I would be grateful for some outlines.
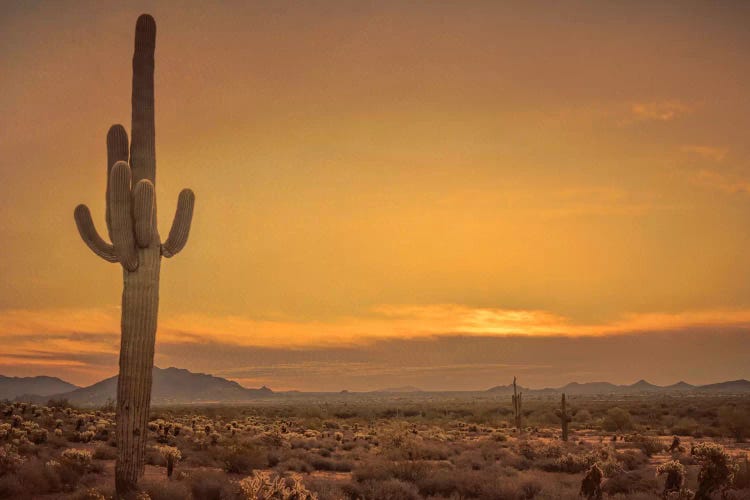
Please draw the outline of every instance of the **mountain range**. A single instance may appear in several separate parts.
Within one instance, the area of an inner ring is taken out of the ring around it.
[[[557,393],[564,393],[574,395],[636,394],[653,393],[698,392],[707,393],[750,393],[750,381],[743,379],[704,385],[692,385],[682,381],[666,386],[658,386],[641,379],[633,384],[627,385],[617,385],[607,382],[595,382],[583,383],[573,382],[561,387],[554,388],[534,389],[518,387],[518,390],[532,394]],[[512,384],[491,387],[488,392],[512,394],[513,388]]]
[[[164,369],[153,367],[152,404],[159,405],[199,403],[238,403],[271,396],[275,393],[265,386],[258,389],[245,388],[236,382],[219,377],[172,367]],[[114,376],[86,387],[78,387],[60,380],[67,385],[64,391],[37,393],[27,390],[28,382],[15,391],[15,396],[11,395],[13,391],[9,388],[4,398],[24,400],[39,403],[45,403],[51,399],[66,399],[72,404],[78,406],[101,406],[109,400],[115,401],[116,397],[118,376]],[[32,377],[31,380],[44,377]]]
[[[41,396],[47,396],[70,391],[77,389],[79,387],[55,377],[42,376],[30,377],[8,377],[0,375],[0,399],[12,399],[25,394],[31,394]]]
[[[303,395],[300,391],[275,392],[264,386],[257,389],[245,388],[236,382],[215,376],[172,367],[164,369],[153,367],[152,404],[159,405],[201,403],[240,403],[269,397]],[[116,399],[117,375],[85,387],[79,387],[58,378],[45,376],[29,377],[7,377],[0,375],[0,399],[29,401],[42,404],[51,399],[67,399],[71,404],[79,406],[99,406]],[[607,382],[570,383],[564,386],[555,388],[532,389],[519,386],[519,390],[528,394],[539,395],[565,393],[571,395],[609,395],[668,393],[750,393],[750,381],[742,379],[704,385],[692,385],[682,381],[668,386],[658,386],[642,380],[630,385],[617,385]],[[374,393],[430,393],[411,386],[385,388]],[[496,394],[511,394],[513,390],[512,384],[493,387],[485,391],[466,391]]]

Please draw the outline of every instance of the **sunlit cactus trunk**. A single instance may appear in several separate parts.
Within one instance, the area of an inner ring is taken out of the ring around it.
[[[130,149],[125,129],[120,125],[111,126],[107,136],[108,177],[106,193],[106,218],[111,244],[104,241],[96,231],[88,208],[83,204],[75,208],[75,219],[81,237],[94,253],[110,262],[119,262],[123,269],[121,343],[117,397],[116,432],[118,450],[115,471],[117,496],[121,498],[136,490],[138,481],[144,470],[144,459],[151,391],[159,295],[160,257],[170,257],[178,253],[187,242],[193,213],[194,195],[188,188],[180,193],[176,214],[167,240],[162,244],[156,227],[154,93],[154,58],[156,26],[152,17],[143,14],[137,20],[133,64],[132,124]]]

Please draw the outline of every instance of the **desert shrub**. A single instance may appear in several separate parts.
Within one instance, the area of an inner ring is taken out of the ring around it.
[[[680,491],[683,486],[686,469],[679,461],[674,460],[662,464],[657,467],[657,474],[666,476],[665,478],[664,493],[665,495],[673,491]]]
[[[627,410],[617,407],[613,407],[608,410],[602,424],[603,429],[610,432],[618,432],[628,430],[632,428],[632,419],[630,414]]]
[[[664,451],[666,447],[663,442],[656,437],[648,436],[638,436],[635,441],[643,453],[648,457],[650,457],[655,454]]]
[[[15,472],[25,460],[18,453],[16,448],[11,445],[5,445],[0,448],[0,476]]]
[[[534,460],[537,454],[535,449],[528,440],[524,440],[518,443],[517,451],[519,455],[529,460]]]
[[[42,494],[59,492],[63,490],[64,485],[56,467],[47,466],[44,461],[37,459],[31,459],[24,463],[18,470],[16,475],[20,483],[28,494]]]
[[[625,450],[616,453],[616,459],[623,464],[623,467],[627,470],[635,470],[648,462],[648,459],[641,450],[632,450]]]
[[[360,484],[356,490],[357,495],[351,498],[360,498],[364,500],[421,500],[417,487],[413,484],[393,478],[382,481],[366,481]]]
[[[733,482],[733,487],[739,489],[743,489],[750,488],[750,460],[747,454],[745,454],[743,459],[738,460],[737,466],[737,470],[734,475]]]
[[[750,433],[750,413],[748,410],[739,408],[736,406],[724,406],[719,411],[719,419],[723,429],[738,442],[743,442]]]
[[[107,497],[100,491],[94,488],[88,488],[88,489],[74,493],[70,498],[73,500],[106,500]]]
[[[82,467],[81,464],[74,460],[63,460],[61,457],[61,460],[50,460],[44,464],[45,472],[49,477],[54,478],[54,482],[59,483],[61,489],[71,491],[77,487],[80,480],[85,471],[85,467]]]
[[[698,476],[698,487],[695,498],[701,500],[706,500],[710,499],[712,493],[716,491],[725,491],[731,484],[734,474],[738,469],[737,465],[733,463],[732,459],[722,446],[716,443],[704,442],[694,447],[691,453],[700,465],[700,470]]]
[[[560,458],[563,454],[563,450],[559,443],[554,442],[550,442],[542,445],[538,450],[538,454],[543,457],[548,458]]]
[[[268,451],[264,448],[258,447],[248,443],[236,444],[224,448],[220,456],[225,472],[245,474],[250,474],[253,470],[267,467],[269,462],[268,457]]]
[[[68,400],[64,398],[57,399],[49,399],[46,406],[51,408],[60,409],[72,408]]]
[[[658,484],[652,475],[645,476],[641,471],[629,471],[631,472],[622,471],[607,479],[602,485],[602,491],[610,496],[621,494],[632,494],[640,492],[646,492],[652,495],[656,492]]]
[[[223,500],[236,498],[238,491],[236,484],[228,481],[226,475],[217,471],[202,470],[191,473],[189,477],[189,487],[192,497],[196,499],[207,500]]]
[[[551,472],[559,472],[575,474],[588,470],[596,461],[596,457],[590,454],[581,455],[571,453],[567,453],[552,461],[542,463],[542,469]]]
[[[276,468],[281,471],[286,471],[303,472],[308,473],[313,471],[314,469],[308,462],[298,457],[290,457],[283,461],[278,464]]]
[[[588,410],[584,409],[583,409],[579,411],[574,415],[574,422],[587,423],[591,421],[591,414]]]
[[[180,500],[190,498],[190,491],[188,487],[184,482],[178,481],[144,481],[141,485],[142,490],[146,492],[149,496],[150,500]]]
[[[12,474],[7,474],[0,477],[0,498],[22,498],[24,491],[23,487],[16,476]]]
[[[526,480],[520,483],[518,488],[519,492],[518,496],[519,500],[531,500],[535,498],[542,492],[543,488],[541,484],[537,481],[531,480]]]
[[[116,459],[117,452],[116,448],[110,446],[102,445],[98,445],[94,450],[92,454],[92,458],[99,460],[112,460]]]
[[[672,426],[671,431],[672,434],[685,436],[691,436],[695,434],[698,430],[699,426],[698,422],[694,419],[689,417],[685,417],[680,419]]]
[[[326,458],[316,454],[310,454],[306,457],[306,461],[316,470],[329,471],[348,472],[352,470],[352,463],[344,460],[337,460]]]

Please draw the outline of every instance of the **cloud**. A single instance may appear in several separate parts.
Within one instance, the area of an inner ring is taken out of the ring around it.
[[[208,367],[209,371],[219,370],[243,380],[268,380],[284,374],[291,380],[303,373],[313,377],[329,377],[336,373],[354,373],[383,377],[400,375],[425,376],[429,373],[445,376],[457,371],[463,372],[472,368],[487,371],[508,366],[508,361],[468,358],[460,362],[440,363],[431,368],[406,359],[400,366],[383,361],[373,364],[365,353],[361,359],[347,359],[347,365],[340,365],[327,359],[300,365],[293,353],[368,352],[390,342],[419,341],[430,343],[444,338],[524,338],[533,339],[576,338],[589,339],[667,331],[678,332],[698,328],[733,328],[750,326],[750,310],[716,310],[628,314],[607,322],[581,323],[549,311],[490,308],[451,304],[380,305],[360,316],[349,316],[326,322],[272,321],[233,316],[189,315],[165,315],[161,320],[157,337],[157,363]],[[72,374],[80,380],[92,381],[115,373],[119,348],[119,310],[115,308],[100,309],[8,310],[0,312],[0,337],[5,348],[0,360],[0,370],[38,374],[41,367]],[[255,371],[246,367],[248,359],[240,359],[230,368],[217,360],[232,356],[232,351],[245,349],[264,353],[275,352],[283,353],[273,367],[259,368],[266,361],[262,356],[253,360]],[[541,369],[549,363],[530,360],[516,365],[516,370],[530,365]]]
[[[748,180],[742,175],[735,173],[727,173],[712,169],[702,168],[693,174],[693,182],[698,185],[733,194],[739,193],[746,194],[750,194],[750,180]]]
[[[691,107],[681,101],[675,100],[669,100],[667,101],[644,102],[632,104],[630,110],[631,118],[636,121],[658,121],[665,122],[674,120],[693,111]]]
[[[687,145],[680,148],[683,152],[698,156],[698,157],[715,162],[722,162],[726,157],[729,151],[727,148],[699,145]]]

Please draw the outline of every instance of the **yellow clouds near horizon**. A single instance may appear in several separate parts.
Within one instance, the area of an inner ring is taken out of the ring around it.
[[[158,342],[166,344],[220,344],[275,348],[308,348],[367,344],[374,341],[392,339],[410,339],[460,335],[475,336],[584,337],[684,330],[697,327],[741,327],[750,325],[750,310],[712,310],[675,313],[647,313],[627,314],[608,323],[579,323],[560,315],[544,311],[509,310],[471,307],[453,304],[430,305],[382,305],[359,317],[343,317],[328,321],[261,320],[237,316],[215,316],[196,314],[165,315],[159,319]],[[68,309],[0,311],[0,336],[10,348],[6,353],[42,351],[64,353],[115,353],[119,347],[119,308],[113,307],[107,309],[72,310]]]
[[[461,370],[468,373],[472,368],[490,373],[492,367],[529,370],[536,365],[543,374],[552,366],[549,361],[526,362],[519,366],[506,360],[494,363],[466,358],[427,370],[420,361],[411,367],[409,362],[397,361],[389,369],[387,361],[348,361],[326,357],[325,352],[365,352],[382,343],[413,341],[439,344],[444,339],[526,339],[532,340],[577,339],[579,343],[591,340],[635,335],[646,341],[667,333],[672,336],[677,354],[683,342],[680,337],[698,330],[720,333],[745,329],[750,325],[750,310],[713,310],[666,313],[628,314],[607,323],[580,323],[551,312],[476,308],[452,304],[432,305],[381,305],[358,317],[343,317],[328,321],[261,320],[235,316],[212,316],[196,314],[162,315],[157,336],[156,364],[163,367],[172,365],[203,370],[247,383],[256,382],[276,387],[316,389],[315,374],[328,377],[348,363],[358,363],[358,377],[372,369],[383,376],[407,373],[438,376],[439,371]],[[98,310],[13,310],[0,312],[0,340],[6,346],[0,360],[0,371],[25,375],[42,373],[62,376],[77,383],[92,383],[115,372],[119,348],[119,310],[115,307]],[[255,369],[243,368],[250,360],[224,360],[230,351],[247,349],[279,353],[274,359],[294,358],[294,362],[274,361],[270,368],[258,360]],[[314,352],[320,352],[323,359],[304,361]],[[310,380],[305,380],[301,369],[309,370]],[[252,378],[245,375],[250,372],[264,374]],[[500,360],[507,356],[501,351],[497,351]],[[704,333],[706,340],[711,339],[711,333]]]

